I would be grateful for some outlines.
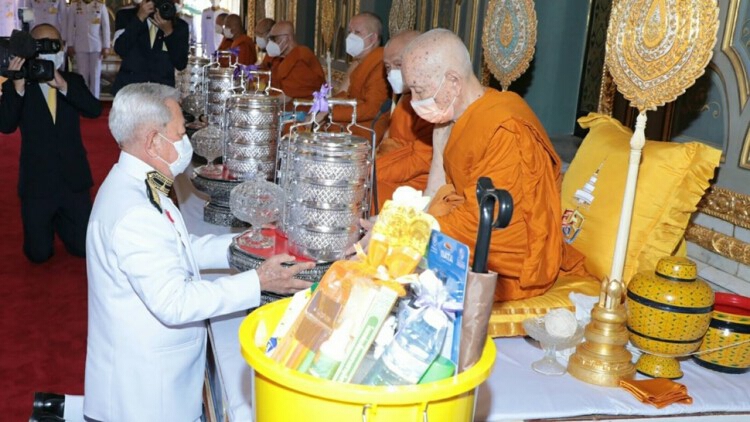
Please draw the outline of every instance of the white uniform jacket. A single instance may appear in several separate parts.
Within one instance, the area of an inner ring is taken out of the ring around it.
[[[185,422],[199,420],[202,410],[202,387],[204,378],[207,340],[205,319],[258,306],[260,289],[256,271],[251,271],[207,281],[200,278],[199,269],[228,268],[227,250],[233,235],[194,237],[188,233],[180,213],[168,197],[160,194],[163,212],[159,212],[147,197],[145,178],[152,167],[122,151],[119,161],[112,169],[98,192],[89,221],[87,237],[88,307],[88,335],[85,380],[84,415],[99,421],[166,422]]]
[[[111,47],[109,14],[103,0],[96,0],[86,3],[81,0],[73,0],[68,8],[66,39],[67,45],[75,48],[76,52],[101,52],[102,49]]]

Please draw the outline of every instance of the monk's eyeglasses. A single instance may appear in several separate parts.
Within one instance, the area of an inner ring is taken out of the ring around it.
[[[286,36],[290,35],[288,34],[278,34],[276,35],[271,35],[267,38],[271,41],[277,42],[275,41],[277,41],[279,37]]]

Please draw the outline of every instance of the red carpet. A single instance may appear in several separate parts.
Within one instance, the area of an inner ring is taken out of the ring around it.
[[[3,299],[0,308],[0,388],[3,396],[0,400],[0,421],[27,421],[31,412],[34,390],[74,394],[83,394],[87,320],[87,292],[85,260],[69,255],[58,239],[53,258],[44,264],[31,264],[22,253],[22,229],[20,217],[20,205],[16,190],[18,178],[18,164],[20,149],[20,132],[9,135],[0,134],[0,165],[4,175],[0,180],[0,235],[4,236],[0,244],[0,289]],[[95,120],[82,119],[82,133],[93,173],[95,186],[92,192],[92,197],[119,155],[119,150],[107,127],[108,102],[102,116]]]

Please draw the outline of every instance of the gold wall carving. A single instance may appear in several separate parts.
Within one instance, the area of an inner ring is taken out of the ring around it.
[[[740,159],[740,167],[747,169],[750,169],[750,128],[749,126],[744,140],[742,151]]]
[[[686,240],[694,243],[710,251],[745,265],[750,265],[750,243],[743,242],[735,238],[715,231],[699,225],[692,224],[687,227],[685,236]]]
[[[730,0],[728,10],[724,34],[723,34],[721,47],[722,51],[728,58],[734,70],[737,80],[740,99],[740,109],[744,108],[750,94],[750,83],[748,80],[747,71],[741,58],[734,45],[735,43],[734,35],[737,27],[741,0]],[[747,164],[746,155],[743,154],[743,164]],[[744,146],[747,147],[747,141]]]
[[[723,188],[712,186],[704,196],[698,205],[698,211],[708,215],[716,217],[740,227],[750,229],[750,195],[742,194]]]
[[[415,28],[416,12],[416,0],[393,0],[389,13],[388,26],[390,38],[402,31],[413,29]]]

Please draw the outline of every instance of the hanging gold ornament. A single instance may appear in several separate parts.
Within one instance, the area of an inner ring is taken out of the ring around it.
[[[537,20],[533,0],[491,0],[484,25],[482,39],[485,61],[489,69],[500,83],[503,91],[507,90],[509,85],[526,71],[534,55],[536,42]]]

